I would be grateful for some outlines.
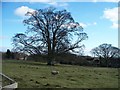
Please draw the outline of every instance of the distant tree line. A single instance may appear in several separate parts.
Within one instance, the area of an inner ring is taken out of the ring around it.
[[[120,58],[112,58],[108,59],[107,66],[106,63],[106,59],[97,57],[85,56],[80,56],[73,54],[69,53],[65,53],[66,54],[62,55],[63,54],[56,56],[56,58],[53,63],[54,64],[58,64],[56,63],[63,64],[73,65],[88,66],[103,67],[120,67]],[[47,61],[47,56],[45,55],[30,55],[28,58],[28,60],[40,62],[42,62],[46,63]]]
[[[93,56],[86,56],[78,55],[70,53],[65,53],[57,55],[56,56],[55,61],[56,63],[65,64],[77,65],[88,66],[92,66],[107,67],[120,67],[120,49],[111,45],[112,44],[107,44],[105,43],[98,46],[99,47],[94,48],[91,50],[91,54],[93,54]],[[46,62],[47,60],[47,55],[44,55],[36,54],[34,55],[30,55],[28,58],[28,60],[32,60]]]
[[[3,61],[5,59],[10,59],[8,60],[13,59],[21,60],[19,59],[23,60],[26,60],[26,58],[28,55],[24,53],[16,52],[10,51],[8,48],[6,52],[2,52],[2,57]]]
[[[79,55],[74,54],[70,53],[63,53],[58,55],[58,54],[56,55],[53,63],[52,63],[53,65],[58,63],[63,64],[75,65],[86,66],[90,66],[105,67],[120,67],[120,49],[111,45],[112,44],[108,44],[104,43],[106,44],[102,44],[97,47],[92,49],[91,52],[93,54],[93,58],[92,56],[82,56],[81,54]],[[26,54],[21,54],[17,52],[12,52],[8,49],[6,52],[6,53],[3,54],[3,59],[14,59],[21,60],[20,58],[24,58],[22,60],[26,60],[25,59]],[[30,60],[33,61],[42,62],[46,63],[47,61],[47,55],[45,54],[32,54],[28,56],[27,55],[27,60],[30,61]]]

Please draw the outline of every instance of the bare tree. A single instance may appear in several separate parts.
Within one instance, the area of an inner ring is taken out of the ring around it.
[[[74,52],[79,49],[81,49],[84,45],[81,44],[82,41],[88,38],[87,34],[84,31],[83,33],[83,28],[80,26],[78,22],[75,22],[70,13],[70,12],[65,11],[67,10],[56,11],[56,9],[52,7],[50,7],[48,8],[36,10],[33,12],[27,12],[27,14],[26,14],[29,18],[23,21],[25,25],[29,26],[28,27],[28,30],[26,31],[26,35],[24,34],[17,34],[13,37],[13,41],[14,47],[15,49],[20,48],[19,50],[21,49],[30,53],[46,53],[48,56],[48,65],[51,65],[53,59],[56,54],[58,54],[68,52]]]
[[[105,44],[102,44],[95,48],[91,50],[91,53],[95,56],[103,58],[106,60],[106,66],[108,63],[108,59],[115,58],[119,58],[120,56],[120,49],[111,45],[112,44],[108,44],[104,43]]]
[[[104,58],[108,59],[107,58],[119,57],[120,51],[120,49],[111,45],[112,44],[103,44],[91,50],[91,53],[95,55],[96,56]]]

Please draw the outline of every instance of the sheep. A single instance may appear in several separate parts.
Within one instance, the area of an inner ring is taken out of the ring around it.
[[[55,70],[51,71],[52,76],[53,75],[55,75],[59,74],[59,71],[56,71]]]

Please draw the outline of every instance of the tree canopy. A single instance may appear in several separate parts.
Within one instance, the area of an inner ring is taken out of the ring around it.
[[[111,45],[112,44],[108,44],[104,43],[105,44],[102,44],[95,48],[91,50],[91,52],[93,55],[107,59],[112,58],[116,58],[120,57],[120,49]]]

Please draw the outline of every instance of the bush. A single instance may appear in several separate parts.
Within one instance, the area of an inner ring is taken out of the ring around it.
[[[46,56],[47,55],[36,54],[28,56],[27,60],[39,62],[46,62],[47,59]]]

